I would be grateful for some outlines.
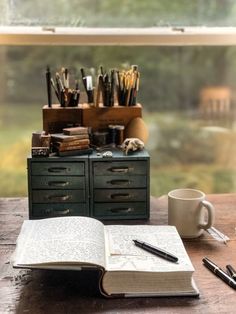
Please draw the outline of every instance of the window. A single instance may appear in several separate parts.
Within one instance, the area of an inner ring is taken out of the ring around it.
[[[77,27],[120,27],[124,28],[135,27],[151,27],[200,26],[214,27],[231,26],[236,26],[235,14],[236,10],[236,4],[234,0],[210,0],[206,1],[202,0],[195,1],[183,0],[175,0],[171,1],[161,0],[148,0],[147,2],[140,0],[70,0],[69,2],[64,0],[39,1],[23,0],[0,0],[2,16],[0,21],[2,25],[31,26],[54,26]]]
[[[44,79],[46,65],[50,64],[53,72],[67,65],[75,75],[79,74],[79,69],[83,66],[89,71],[92,67],[96,71],[101,64],[107,69],[115,67],[120,68],[137,63],[141,72],[141,83],[139,95],[139,101],[143,106],[144,119],[149,127],[150,135],[147,147],[151,155],[151,194],[161,195],[176,187],[189,187],[198,188],[210,193],[235,192],[235,163],[236,153],[234,148],[235,136],[235,104],[236,44],[234,27],[236,4],[232,1],[150,1],[150,6],[142,1],[91,1],[88,11],[88,1],[71,1],[69,6],[67,1],[52,1],[46,4],[42,1],[35,4],[31,1],[13,1],[2,1],[1,5],[5,13],[1,16],[0,57],[2,66],[0,96],[0,143],[2,150],[0,166],[2,176],[0,192],[2,196],[27,195],[26,158],[30,151],[31,132],[42,129],[42,107],[46,102],[45,83]],[[86,32],[92,32],[93,38],[89,37]],[[160,26],[165,28],[149,28],[153,26]],[[73,28],[60,28],[68,25]],[[79,41],[83,36],[84,42]],[[201,27],[209,26],[214,28]]]

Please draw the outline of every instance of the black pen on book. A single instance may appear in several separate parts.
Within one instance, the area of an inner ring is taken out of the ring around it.
[[[157,256],[169,261],[174,262],[178,262],[178,258],[172,254],[162,249],[147,243],[137,240],[133,240],[134,244],[144,250]]]
[[[206,257],[202,260],[204,264],[204,266],[205,266],[214,274],[222,280],[227,284],[234,289],[236,289],[236,281],[219,267],[209,259]]]

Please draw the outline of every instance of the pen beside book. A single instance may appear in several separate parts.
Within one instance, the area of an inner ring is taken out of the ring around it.
[[[202,259],[204,266],[205,266],[214,274],[222,280],[227,284],[234,289],[236,289],[236,281],[229,275],[225,272],[213,262],[209,259],[206,257]]]
[[[236,282],[236,270],[230,265],[226,265],[226,267],[227,271],[231,278],[233,278]]]
[[[157,256],[169,261],[174,262],[178,262],[178,258],[172,254],[162,249],[147,243],[137,240],[133,240],[134,244],[144,250]]]

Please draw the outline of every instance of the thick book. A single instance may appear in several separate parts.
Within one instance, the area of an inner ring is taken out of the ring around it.
[[[69,128],[65,128],[63,129],[63,133],[66,135],[73,135],[84,134],[88,134],[88,128],[86,127],[73,127]]]
[[[53,133],[55,134],[51,134],[51,138],[52,142],[70,142],[75,140],[88,139],[89,139],[89,135],[87,134],[70,135],[66,135],[62,133]]]
[[[87,148],[89,149],[77,149],[61,151],[57,151],[57,155],[61,157],[70,156],[77,156],[91,154],[93,153],[93,149],[91,148]]]
[[[103,295],[108,297],[123,296],[127,297],[142,296],[197,296],[199,293],[194,283],[193,278],[194,269],[175,226],[135,225],[106,225],[93,218],[76,216],[78,217],[62,217],[39,220],[28,220],[24,221],[13,257],[13,267],[17,268],[79,270],[94,268],[102,271],[99,283],[100,290]],[[177,256],[179,260],[177,264],[154,255],[134,245],[133,239],[138,239],[159,247]]]
[[[89,148],[89,145],[73,145],[75,146],[71,146],[59,147],[61,146],[56,147],[56,151],[61,152],[76,150],[85,150]]]
[[[67,142],[56,142],[55,141],[54,146],[62,150],[67,148],[74,147],[78,146],[78,147],[86,145],[88,146],[90,144],[90,140],[88,139],[82,139],[78,140],[75,140]]]

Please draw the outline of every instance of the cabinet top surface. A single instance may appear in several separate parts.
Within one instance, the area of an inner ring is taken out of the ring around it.
[[[28,158],[27,159],[34,162],[47,162],[54,161],[58,162],[69,161],[84,161],[88,160],[89,156],[88,154],[84,154],[86,155],[74,156],[70,156],[62,157],[58,156],[42,157],[36,157],[28,156]]]
[[[84,161],[90,159],[88,158],[98,161],[111,161],[114,159],[130,160],[143,159],[149,159],[149,155],[146,149],[139,151],[131,152],[126,155],[123,151],[116,149],[111,149],[107,148],[109,149],[98,151],[93,150],[95,151],[90,155],[87,154],[78,156],[71,156],[61,157],[57,156],[43,157],[35,157],[29,156],[28,159],[29,160],[36,162],[57,161],[57,162],[62,161]],[[103,154],[107,152],[112,152],[112,157],[105,157]]]
[[[125,154],[123,151],[116,149],[108,149],[100,152],[98,152],[94,151],[90,156],[90,158],[95,160],[98,161],[112,161],[112,159],[133,160],[139,159],[141,158],[145,159],[149,158],[149,155],[146,149],[139,151],[131,152],[126,155]],[[103,154],[107,152],[112,152],[112,157],[104,157],[104,155]]]

